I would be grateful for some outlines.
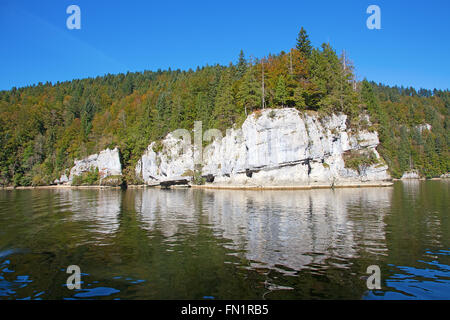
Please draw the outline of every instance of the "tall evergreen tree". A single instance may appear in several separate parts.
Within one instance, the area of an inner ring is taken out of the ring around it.
[[[241,48],[240,52],[237,66],[237,70],[236,74],[238,79],[241,79],[244,75],[247,69],[247,62],[245,58],[243,50]]]
[[[298,35],[297,40],[296,49],[303,53],[305,57],[309,57],[311,55],[312,49],[311,43],[307,34],[306,30],[302,27]]]

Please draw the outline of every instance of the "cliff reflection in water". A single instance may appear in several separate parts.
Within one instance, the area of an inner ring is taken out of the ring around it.
[[[383,254],[387,251],[385,239],[385,225],[383,219],[391,203],[392,188],[356,188],[351,189],[292,191],[244,191],[222,190],[175,190],[169,191],[149,189],[136,192],[135,208],[143,227],[149,231],[159,229],[169,242],[178,241],[187,230],[194,234],[200,225],[205,225],[213,230],[214,236],[231,240],[226,246],[233,254],[249,260],[252,268],[265,267],[299,270],[308,265],[319,265],[331,257],[338,267],[345,267],[350,258],[356,258],[363,252],[374,254]]]
[[[59,192],[59,197],[61,204],[67,204],[71,212],[73,213],[68,219],[73,222],[81,223],[85,223],[90,226],[90,231],[105,234],[112,234],[116,233],[120,225],[119,216],[121,209],[122,197],[122,193],[120,190],[108,189],[92,192],[92,190],[79,190],[61,189]]]

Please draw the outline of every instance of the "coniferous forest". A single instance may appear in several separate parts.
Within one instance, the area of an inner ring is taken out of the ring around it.
[[[217,65],[199,67],[195,70],[161,70],[102,76],[53,84],[47,83],[0,92],[0,185],[29,186],[48,185],[73,165],[73,161],[107,148],[119,147],[126,183],[135,183],[134,166],[150,142],[160,140],[169,132],[178,128],[193,128],[194,121],[203,121],[203,129],[214,128],[224,130],[234,125],[240,126],[248,114],[263,108],[276,108],[291,107],[324,115],[334,112],[343,112],[349,115],[349,125],[378,131],[381,144],[377,149],[387,162],[392,176],[398,178],[406,171],[413,169],[430,178],[449,172],[450,160],[448,147],[450,142],[450,91],[393,87],[355,78],[352,64],[345,56],[337,53],[327,42],[313,49],[306,31],[302,28],[298,36],[296,48],[261,58],[246,57],[241,50],[236,62],[225,66]],[[368,112],[372,121],[368,124],[359,123],[362,112]]]

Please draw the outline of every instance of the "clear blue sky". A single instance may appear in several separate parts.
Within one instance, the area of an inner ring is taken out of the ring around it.
[[[445,89],[450,87],[450,1],[446,0],[401,0],[285,1],[242,0],[238,1],[201,1],[73,0],[35,1],[13,0],[0,0],[0,33],[1,37],[0,64],[0,90],[48,81],[55,82],[121,72],[166,69],[187,69],[208,64],[235,62],[241,48],[247,56],[260,57],[292,48],[301,25],[308,31],[312,44],[316,46],[329,41],[339,54],[344,48],[355,65],[358,78],[395,85]],[[81,9],[81,30],[67,30],[66,25],[66,7],[76,3]],[[381,7],[381,30],[369,30],[366,26],[367,14],[366,9],[371,3]]]

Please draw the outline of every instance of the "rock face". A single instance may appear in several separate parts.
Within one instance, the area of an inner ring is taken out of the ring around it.
[[[98,154],[93,154],[88,157],[81,160],[74,160],[74,166],[70,171],[68,182],[71,183],[74,176],[78,176],[85,172],[98,168],[100,178],[104,178],[115,175],[121,175],[122,173],[118,147],[112,150],[108,149],[102,151]],[[63,179],[61,177],[60,181]]]
[[[69,180],[66,174],[63,174],[60,178],[55,180],[54,183],[55,184],[59,185],[62,184],[66,184],[70,181]]]
[[[377,133],[365,131],[355,132],[348,128],[346,124],[347,116],[342,114],[321,119],[315,114],[301,113],[294,109],[287,108],[283,109],[269,109],[250,115],[240,129],[229,129],[223,138],[215,140],[203,149],[202,176],[214,177],[214,185],[256,186],[274,186],[343,185],[390,180],[386,165],[376,150],[379,141]],[[194,170],[194,151],[192,147],[186,149],[182,139],[178,139],[170,134],[162,142],[162,148],[158,153],[154,151],[154,142],[149,146],[136,167],[136,175],[149,184],[157,181],[185,175]],[[376,163],[369,165],[360,165],[357,170],[345,167],[344,156],[351,152],[372,155]]]
[[[172,134],[170,132],[162,142],[163,150],[157,153],[153,150],[156,148],[155,141],[151,143],[138,162],[135,170],[137,177],[143,179],[145,183],[150,184],[154,182],[161,181],[168,179],[175,179],[187,174],[194,169],[194,155],[192,146],[189,142],[187,149],[181,138],[177,138]]]
[[[402,180],[413,179],[420,179],[420,176],[418,172],[413,170],[414,171],[404,172],[404,173],[401,178]]]
[[[426,130],[429,131],[431,131],[432,127],[430,124],[424,123],[426,124],[419,125],[418,124],[415,128],[421,133]]]

